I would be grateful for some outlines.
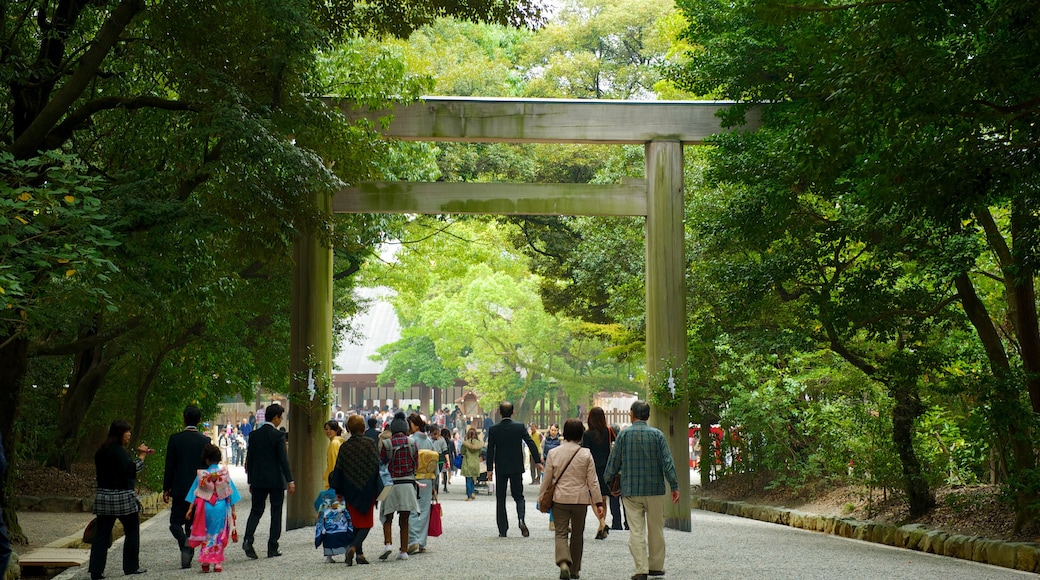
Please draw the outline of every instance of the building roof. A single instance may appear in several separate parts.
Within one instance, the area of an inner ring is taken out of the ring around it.
[[[399,320],[393,307],[386,299],[392,296],[392,290],[385,287],[356,289],[355,293],[361,301],[371,301],[365,311],[358,314],[348,322],[355,331],[354,342],[346,342],[341,345],[341,350],[334,360],[333,374],[378,374],[385,369],[385,362],[379,362],[369,359],[380,347],[398,341],[401,336]]]

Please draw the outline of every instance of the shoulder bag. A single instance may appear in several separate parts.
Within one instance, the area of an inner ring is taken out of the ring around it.
[[[579,448],[572,456],[558,476],[553,479],[549,479],[543,480],[543,484],[538,496],[537,505],[539,511],[543,513],[549,513],[552,508],[553,498],[556,484],[563,475],[581,448]]]

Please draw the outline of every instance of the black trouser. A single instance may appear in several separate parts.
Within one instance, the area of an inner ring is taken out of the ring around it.
[[[268,554],[278,551],[278,543],[282,530],[282,510],[285,494],[285,489],[263,489],[253,487],[251,491],[251,507],[244,537],[244,542],[252,546],[254,539],[254,533],[265,510],[268,498],[270,498],[272,512],[270,516],[270,535],[268,541]]]
[[[190,533],[190,521],[186,517],[187,512],[191,504],[182,498],[173,497],[171,502],[170,525],[169,529],[177,541],[180,548],[183,549],[187,546],[187,538]]]
[[[363,544],[372,528],[355,528],[355,537],[350,546],[354,548],[357,555],[363,555]]]
[[[622,507],[620,497],[612,496],[608,493],[603,496],[608,497],[612,522],[611,528],[617,530],[623,529],[622,524],[623,517],[622,514]]]
[[[90,551],[89,571],[92,576],[99,576],[104,574],[107,562],[107,552],[112,542],[112,531],[117,518],[123,524],[124,534],[123,559],[122,564],[124,575],[138,570],[139,566],[140,532],[140,522],[139,513],[135,513],[118,516],[97,515],[97,534]]]
[[[506,534],[508,530],[508,519],[506,509],[506,484],[508,483],[510,488],[512,497],[516,505],[518,520],[522,523],[525,519],[525,502],[523,494],[523,472],[507,475],[499,472],[495,472],[496,480],[496,520],[500,534]]]

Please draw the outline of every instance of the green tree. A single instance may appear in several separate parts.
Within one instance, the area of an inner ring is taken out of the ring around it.
[[[407,238],[390,266],[372,270],[370,281],[391,287],[397,292],[392,301],[402,321],[403,338],[380,354],[389,363],[380,380],[393,379],[405,387],[420,382],[435,386],[451,385],[455,377],[464,378],[481,395],[491,401],[514,400],[524,413],[552,389],[559,389],[569,401],[584,401],[590,393],[619,383],[618,371],[608,351],[611,329],[588,326],[547,314],[542,307],[535,280],[524,257],[508,250],[507,238],[514,225],[488,220],[433,220],[422,218],[413,222]]]
[[[526,96],[611,99],[624,98],[652,98],[664,64],[669,40],[661,26],[667,16],[675,10],[673,2],[665,0],[634,2],[630,0],[593,1],[588,0],[568,0],[560,4],[548,24],[527,44],[526,69],[527,83]]]
[[[764,124],[780,129],[770,139],[720,139],[724,157],[739,151],[748,157],[745,184],[752,172],[763,173],[780,158],[795,169],[778,189],[778,199],[791,199],[789,192],[826,192],[827,206],[860,208],[889,229],[870,234],[903,245],[902,256],[935,278],[936,290],[948,283],[975,330],[998,384],[1014,379],[988,305],[977,298],[976,255],[983,239],[998,258],[1004,281],[1004,295],[1026,377],[1021,394],[1004,391],[1001,417],[993,416],[993,425],[1013,439],[1015,469],[1022,475],[1032,473],[1034,461],[1030,442],[1033,419],[1020,420],[1019,395],[1028,394],[1034,414],[1038,409],[1034,371],[1038,330],[1035,314],[1033,244],[1024,241],[1036,231],[1035,222],[1021,210],[1033,201],[1036,165],[1021,162],[1035,153],[1036,61],[1021,58],[1037,28],[1021,16],[1036,6],[1017,3],[977,4],[959,7],[891,3],[824,6],[767,2],[721,5],[690,0],[679,2],[688,19],[689,63],[676,77],[681,86],[693,92],[756,102],[769,101]],[[1035,483],[1019,481],[1019,509],[1025,515]],[[1009,230],[1001,232],[990,207],[1009,214]],[[771,220],[778,206],[765,203],[758,219]],[[746,108],[737,106],[729,118],[735,121]],[[873,244],[866,231],[856,238]],[[964,233],[986,232],[975,240]]]
[[[242,366],[273,385],[285,380],[283,368],[269,359],[284,357],[285,303],[256,297],[273,288],[286,289],[289,249],[299,231],[308,231],[337,246],[342,288],[367,252],[359,247],[382,240],[382,220],[367,217],[335,221],[306,200],[330,194],[349,182],[378,175],[401,150],[378,139],[368,127],[355,127],[321,98],[331,95],[382,106],[388,98],[413,99],[422,83],[404,75],[391,58],[363,61],[359,51],[339,50],[342,42],[361,34],[406,33],[445,14],[511,25],[538,22],[538,7],[529,2],[439,0],[384,4],[281,2],[166,2],[149,5],[139,0],[81,3],[17,0],[0,5],[0,56],[5,64],[0,77],[0,141],[6,165],[44,158],[35,180],[6,182],[37,201],[49,199],[46,189],[80,182],[94,201],[80,201],[89,210],[63,216],[77,226],[79,247],[51,257],[46,249],[30,251],[42,259],[70,260],[79,271],[62,285],[81,285],[77,301],[39,302],[15,319],[0,318],[0,387],[17,422],[20,394],[33,356],[66,357],[71,370],[60,416],[85,416],[112,371],[129,380],[140,418],[157,385],[169,385],[170,359],[192,354],[191,342],[213,346],[227,337],[237,340],[198,368],[226,373],[247,350],[256,363]],[[9,287],[14,298],[51,296],[55,268],[20,262]],[[52,222],[22,248],[70,236],[63,223]],[[240,311],[246,331],[234,337],[223,333],[237,303],[254,307]],[[359,66],[332,77],[322,65],[339,60]],[[92,216],[107,215],[104,230],[87,228]],[[199,380],[200,394],[227,392]],[[68,425],[70,441],[77,439],[78,418]],[[51,167],[62,168],[55,183],[46,182]],[[67,463],[69,455],[62,445],[54,462]],[[118,274],[100,280],[110,262]],[[31,227],[46,223],[52,207]],[[348,300],[338,300],[340,308],[353,308]]]

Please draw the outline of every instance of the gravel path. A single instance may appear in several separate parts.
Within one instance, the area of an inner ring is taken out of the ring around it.
[[[533,508],[538,488],[528,485],[525,491],[531,537],[522,538],[517,528],[512,500],[508,500],[512,528],[507,539],[498,537],[494,513],[494,498],[479,492],[477,501],[465,502],[463,479],[455,477],[448,493],[442,495],[445,535],[430,539],[427,553],[413,555],[408,561],[377,561],[383,538],[378,526],[366,541],[366,554],[374,564],[365,566],[324,563],[321,550],[314,548],[312,527],[284,532],[281,541],[282,558],[264,558],[268,521],[261,521],[257,535],[260,560],[247,560],[239,544],[231,544],[221,578],[285,580],[363,578],[367,580],[461,580],[474,579],[546,580],[559,578],[553,559],[553,533],[548,530],[548,517]],[[666,579],[789,579],[930,579],[971,578],[977,580],[1032,577],[1015,571],[845,539],[708,512],[692,512],[693,534],[666,530]],[[141,565],[150,571],[141,579],[198,578],[200,571],[197,563],[189,570],[181,570],[174,541],[168,530],[168,512],[163,512],[142,525]],[[590,511],[587,522],[583,580],[627,580],[633,573],[632,559],[627,548],[628,532],[615,530],[605,541],[592,540],[596,522]],[[239,508],[239,530],[242,534],[250,502],[240,467],[233,473],[245,497]],[[110,549],[107,577],[120,577],[121,539]],[[57,577],[62,580],[81,580],[89,577],[85,568],[69,570]]]

